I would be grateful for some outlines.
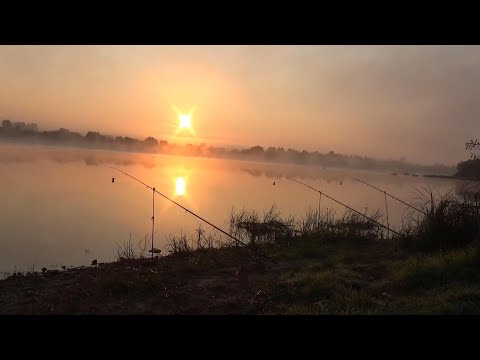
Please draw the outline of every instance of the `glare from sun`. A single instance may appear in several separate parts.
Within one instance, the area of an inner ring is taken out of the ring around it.
[[[181,196],[185,194],[185,181],[183,177],[179,177],[176,179],[175,188],[176,195]]]
[[[180,120],[179,128],[182,129],[190,129],[191,127],[191,121],[190,123],[191,118],[191,114],[189,114],[185,115],[180,113],[179,116],[179,122]]]
[[[172,106],[177,115],[178,120],[178,124],[175,131],[175,135],[179,135],[181,132],[182,136],[190,134],[190,135],[195,136],[195,131],[192,125],[192,118],[195,110],[195,106],[188,111],[189,112],[182,111],[178,108],[176,106]]]

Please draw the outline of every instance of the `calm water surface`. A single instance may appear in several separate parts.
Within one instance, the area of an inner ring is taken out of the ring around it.
[[[291,215],[302,216],[308,208],[318,208],[318,194],[297,183],[287,180],[285,176],[294,177],[361,211],[379,209],[383,212],[385,208],[384,195],[350,178],[358,177],[408,202],[415,201],[417,189],[427,186],[441,194],[459,186],[457,181],[362,171],[323,169],[309,167],[211,159],[49,147],[0,145],[0,272],[67,265],[89,265],[94,258],[100,262],[113,260],[116,243],[122,243],[132,237],[136,243],[151,233],[152,193],[142,185],[108,167],[115,166],[131,174],[227,231],[231,207],[253,209],[263,213],[275,203],[283,216]],[[161,197],[156,195],[155,230],[155,247],[168,251],[166,236],[183,232],[193,236],[201,221]],[[390,223],[398,226],[408,209],[403,205],[389,198],[388,203]],[[331,208],[342,214],[344,208],[323,197],[321,206]],[[202,228],[209,231],[209,227],[203,223]]]

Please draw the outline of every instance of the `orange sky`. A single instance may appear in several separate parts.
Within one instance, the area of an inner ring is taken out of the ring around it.
[[[65,127],[77,131],[96,130],[103,133],[141,137],[152,136],[170,141],[181,141],[173,137],[178,121],[173,105],[186,112],[196,106],[192,122],[197,137],[190,142],[215,144],[281,146],[299,149],[340,152],[385,158],[406,156],[408,161],[454,163],[469,156],[464,149],[464,141],[479,134],[480,48],[475,46],[142,46],[0,46],[0,119],[38,123],[43,128]]]

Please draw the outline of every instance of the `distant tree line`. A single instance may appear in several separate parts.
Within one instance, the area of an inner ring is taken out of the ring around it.
[[[83,135],[64,128],[51,131],[40,131],[36,123],[28,124],[21,122],[12,122],[8,120],[3,120],[0,129],[0,139],[26,143],[53,144],[129,151],[150,152],[181,155],[226,158],[244,160],[289,163],[327,167],[352,168],[372,170],[415,173],[422,173],[451,174],[453,169],[448,166],[437,164],[430,166],[426,166],[407,163],[405,159],[393,160],[382,160],[354,155],[345,155],[336,153],[332,151],[325,153],[302,151],[289,148],[285,150],[283,147],[269,147],[265,150],[262,146],[256,146],[249,148],[228,150],[223,147],[215,147],[204,144],[196,145],[191,144],[183,145],[170,144],[163,140],[159,141],[153,137],[148,137],[143,140],[128,137],[104,135],[98,132],[90,131]]]
[[[461,162],[457,165],[457,171],[456,176],[464,178],[471,179],[480,180],[480,159],[476,158],[477,159],[472,159]]]
[[[461,162],[457,166],[457,171],[456,176],[471,179],[480,180],[480,157],[475,151],[480,149],[480,143],[477,139],[468,141],[466,144],[466,149],[471,151],[471,159]]]
[[[83,135],[77,132],[73,132],[67,129],[63,128],[51,131],[39,131],[37,124],[34,123],[28,124],[21,122],[12,122],[9,120],[3,120],[0,129],[0,138],[14,140],[18,142],[23,142],[45,144],[57,144],[99,148],[103,148],[133,151],[151,151],[156,152],[158,148],[167,144],[166,141],[158,141],[152,137],[147,137],[144,141],[128,137],[104,135],[98,132],[90,131]]]

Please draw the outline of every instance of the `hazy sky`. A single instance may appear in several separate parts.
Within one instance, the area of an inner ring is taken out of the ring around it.
[[[427,163],[436,162],[452,164],[469,156],[463,145],[469,138],[480,136],[480,47],[476,46],[0,46],[0,119],[38,123],[41,128],[65,128],[78,131],[95,130],[113,135],[150,136],[175,142],[174,134],[179,121],[172,105],[186,112],[195,105],[192,123],[197,138],[192,143],[275,146],[373,156],[383,158],[398,158],[405,156],[408,161]]]

